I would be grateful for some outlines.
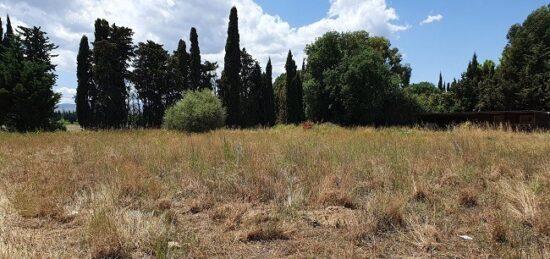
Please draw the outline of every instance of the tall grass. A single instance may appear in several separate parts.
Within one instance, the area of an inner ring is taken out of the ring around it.
[[[329,125],[319,125],[310,130],[294,127],[279,127],[264,130],[216,131],[204,134],[186,134],[160,130],[146,131],[84,132],[35,134],[0,134],[0,202],[0,257],[96,257],[109,256],[132,257],[160,257],[264,256],[267,251],[269,257],[295,256],[300,257],[382,256],[515,257],[548,257],[550,251],[550,133],[526,133],[474,128],[459,128],[447,131],[430,131],[412,128],[361,128],[347,129]],[[459,235],[470,235],[474,240],[462,240]]]

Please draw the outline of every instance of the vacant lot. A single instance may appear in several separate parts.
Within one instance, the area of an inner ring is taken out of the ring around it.
[[[388,255],[422,257],[433,255],[444,257],[550,257],[550,133],[519,133],[466,128],[437,132],[406,128],[376,129],[368,128],[344,129],[324,124],[309,131],[295,126],[255,131],[218,131],[207,134],[191,135],[162,131],[81,132],[44,134],[0,134],[0,257],[12,258],[119,257],[373,257]]]

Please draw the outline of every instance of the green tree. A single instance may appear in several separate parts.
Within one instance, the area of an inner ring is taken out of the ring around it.
[[[481,111],[500,111],[506,109],[504,102],[504,97],[502,84],[500,83],[498,79],[501,76],[496,72],[500,73],[500,69],[497,70],[496,64],[492,61],[486,60],[481,67],[481,79],[478,85],[479,91],[478,101],[476,106],[476,110]]]
[[[392,48],[388,40],[380,37],[370,37],[368,33],[363,31],[345,33],[329,32],[306,47],[307,61],[307,69],[304,74],[304,98],[308,118],[315,121],[338,123],[348,125],[383,124],[396,123],[405,119],[409,113],[413,111],[412,102],[399,90],[409,85],[411,68],[407,65],[403,65],[401,55],[396,48]]]
[[[246,127],[250,127],[257,126],[259,109],[258,90],[261,84],[259,86],[257,81],[258,77],[256,69],[256,65],[257,61],[245,50],[247,49],[242,49],[241,54],[241,69],[240,76],[241,78],[240,107],[242,107],[241,114],[241,126]],[[260,77],[261,75],[261,69],[260,71]]]
[[[130,79],[129,62],[134,55],[134,46],[132,42],[133,32],[130,28],[125,27],[121,27],[114,25],[110,26],[106,20],[98,19],[95,24],[96,32],[95,30],[96,39],[94,43],[93,56],[94,65],[93,70],[94,81],[96,88],[93,92],[93,115],[96,127],[105,128],[120,128],[126,126],[128,115],[128,107],[126,102],[128,97],[128,88],[125,82]]]
[[[217,74],[216,72],[218,68],[218,66],[217,62],[215,62],[205,61],[201,66],[201,89],[204,89],[213,90],[216,83]]]
[[[241,126],[241,113],[240,104],[241,82],[239,74],[241,70],[241,59],[240,40],[238,24],[238,15],[236,7],[233,7],[229,16],[228,35],[225,48],[224,69],[222,73],[221,82],[219,93],[222,99],[223,104],[227,110],[227,125],[231,127],[236,127]]]
[[[469,62],[468,67],[465,73],[463,73],[461,79],[454,88],[453,86],[453,92],[457,102],[457,111],[466,112],[471,112],[476,111],[476,107],[479,101],[478,99],[480,91],[479,86],[480,81],[482,80],[481,75],[482,77],[479,63],[477,59],[477,55],[474,53],[472,60]]]
[[[190,77],[189,79],[190,72],[189,68],[190,56],[186,49],[186,44],[184,40],[180,40],[178,44],[178,48],[174,52],[170,58],[169,65],[170,76],[173,92],[172,90],[167,99],[167,105],[171,106],[181,99],[183,91],[190,90]]]
[[[92,74],[92,57],[91,52],[89,48],[88,38],[84,35],[81,40],[78,54],[77,59],[77,90],[75,102],[76,104],[76,112],[80,126],[84,128],[88,128],[92,124],[91,117],[92,113],[90,101],[90,92],[93,87]]]
[[[444,89],[444,85],[443,78],[441,73],[440,71],[439,78],[439,79],[437,87],[440,91],[443,91]]]
[[[148,41],[145,43],[139,43],[136,53],[136,58],[133,65],[134,69],[132,79],[134,86],[143,105],[143,115],[142,126],[149,127],[161,127],[165,111],[168,106],[173,94],[173,86],[168,84],[168,69],[169,55],[163,46],[152,41]]]
[[[276,78],[273,85],[274,93],[274,103],[276,123],[282,124],[286,123],[286,79],[287,77],[285,72]]]
[[[12,44],[21,46],[11,50],[20,49],[23,59],[20,68],[18,79],[12,93],[12,107],[8,116],[10,120],[7,127],[22,132],[43,130],[47,131],[59,129],[59,126],[54,119],[54,110],[61,96],[53,91],[53,87],[56,81],[55,68],[51,61],[52,53],[57,47],[49,41],[47,34],[38,27],[26,28],[28,27],[19,27],[17,39]],[[17,37],[13,33],[11,37]]]
[[[270,58],[267,64],[265,73],[263,75],[262,103],[263,109],[262,107],[263,116],[262,114],[263,119],[262,122],[264,126],[274,126],[276,118],[275,114],[274,91],[273,87],[272,68],[272,63]]]
[[[4,46],[8,45],[13,39],[14,41],[14,32],[9,15],[7,16],[6,33],[3,39]]]
[[[523,110],[550,110],[550,34],[547,29],[550,28],[550,5],[546,5],[532,12],[523,23],[512,26],[507,35],[508,43],[504,49],[501,61],[501,66],[498,73],[500,77],[499,83],[502,87],[503,102],[506,109]]]
[[[441,90],[433,84],[428,82],[421,82],[416,84],[412,84],[404,89],[404,94],[413,99],[419,106],[423,112],[447,112],[448,107],[445,103],[444,90]]]
[[[286,74],[286,123],[296,124],[301,122],[304,120],[303,99],[303,88],[301,79],[300,74],[297,70],[296,62],[293,60],[293,56],[291,51],[289,51],[286,62],[285,66]]]
[[[202,88],[201,77],[201,57],[199,45],[198,40],[198,35],[196,29],[191,27],[190,38],[191,45],[190,50],[190,83],[192,89],[197,90]]]
[[[4,33],[3,30],[3,23],[1,17],[0,18],[0,43],[3,42]]]

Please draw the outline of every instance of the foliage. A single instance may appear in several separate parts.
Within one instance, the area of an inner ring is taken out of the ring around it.
[[[306,48],[308,66],[305,72],[305,94],[307,117],[315,121],[333,122],[346,125],[386,124],[395,122],[395,118],[403,117],[413,110],[409,105],[413,105],[399,89],[408,85],[410,77],[410,68],[401,64],[401,56],[396,48],[391,48],[388,40],[378,37],[370,37],[366,31],[346,33],[329,32]]]
[[[190,38],[191,45],[190,50],[190,61],[189,66],[190,72],[189,77],[190,75],[190,85],[192,90],[198,90],[202,89],[201,76],[201,58],[200,49],[198,41],[198,37],[197,30],[193,27],[192,29],[191,27]]]
[[[421,82],[419,83],[410,85],[409,87],[404,88],[404,94],[412,99],[419,105],[420,109],[424,112],[444,112],[448,109],[445,103],[445,96],[446,92],[443,91],[431,83],[427,82]]]
[[[265,126],[274,126],[276,118],[273,82],[272,73],[272,66],[271,59],[269,59],[266,67],[266,71],[263,75],[262,101],[261,99],[263,115],[262,124]]]
[[[240,99],[241,87],[241,82],[239,74],[241,70],[241,59],[240,38],[238,24],[238,17],[237,8],[232,7],[229,19],[227,42],[225,48],[224,69],[222,73],[221,82],[219,93],[223,103],[227,110],[227,125],[231,127],[237,127],[242,125],[241,120],[241,103]]]
[[[191,89],[190,82],[190,70],[189,66],[190,60],[190,56],[186,49],[186,45],[185,40],[181,39],[179,40],[177,50],[171,55],[168,68],[170,77],[170,83],[168,83],[174,87],[167,98],[167,106],[171,106],[181,99],[181,93]]]
[[[164,128],[189,132],[204,132],[223,127],[226,117],[225,109],[223,107],[220,100],[209,90],[196,91],[186,92],[183,99],[174,106],[168,109],[164,118]]]
[[[0,63],[0,124],[10,130],[23,132],[42,131],[51,131],[61,129],[60,125],[54,120],[54,111],[61,95],[52,91],[56,81],[55,66],[50,59],[54,56],[51,52],[57,48],[39,27],[19,27],[15,35],[8,16],[8,24],[7,31],[0,49],[1,56]]]
[[[507,36],[508,42],[503,52],[499,74],[501,78],[500,84],[503,88],[499,90],[503,98],[502,104],[508,109],[535,110],[550,110],[550,5],[546,5],[532,12],[523,23],[512,26]]]
[[[78,83],[77,87],[77,91],[75,99],[76,107],[76,111],[78,118],[79,123],[82,128],[87,128],[93,124],[92,115],[90,93],[94,87],[92,79],[92,55],[89,47],[88,38],[84,35],[81,40],[78,54],[77,59],[77,79]]]
[[[143,111],[143,118],[142,125],[146,127],[161,127],[163,116],[170,97],[174,95],[173,90],[175,89],[168,83],[168,70],[169,54],[161,45],[151,41],[144,43],[139,43],[136,53],[136,58],[134,62],[134,70],[132,73],[132,80],[139,97],[142,101]]]
[[[114,23],[111,27],[106,20],[98,19],[95,24],[96,35],[93,52],[93,77],[96,88],[92,92],[91,97],[93,105],[92,108],[94,127],[101,128],[118,128],[125,127],[128,114],[128,109],[126,102],[128,95],[128,90],[125,82],[130,79],[129,62],[134,55],[134,47],[132,43],[133,32],[131,28],[115,26]]]
[[[285,63],[286,77],[286,123],[293,124],[303,122],[305,118],[303,104],[303,86],[301,77],[300,73],[297,69],[296,63],[293,58],[292,52],[290,50],[287,57],[286,65]]]

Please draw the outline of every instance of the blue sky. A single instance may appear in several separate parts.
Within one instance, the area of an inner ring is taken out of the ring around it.
[[[440,70],[447,82],[460,76],[475,51],[481,60],[486,59],[498,60],[506,43],[506,35],[511,25],[521,22],[533,11],[549,2],[540,0],[321,0],[111,0],[0,0],[0,13],[9,13],[15,25],[41,26],[59,47],[54,61],[58,66],[57,72],[59,76],[55,90],[63,94],[62,103],[72,102],[76,86],[76,56],[80,37],[85,34],[93,41],[93,23],[96,18],[104,18],[121,26],[127,26],[135,30],[135,43],[147,40],[153,40],[164,45],[171,52],[180,38],[187,40],[191,27],[197,27],[203,60],[217,61],[223,69],[224,48],[229,10],[233,5],[238,7],[241,43],[264,67],[269,57],[273,60],[274,74],[283,73],[287,50],[291,49],[295,55],[296,60],[302,60],[304,46],[328,31],[368,30],[372,35],[389,37],[394,47],[400,48],[405,63],[409,63],[413,69],[412,82],[428,81],[436,83]],[[430,17],[430,22],[420,23]]]
[[[437,83],[440,70],[446,81],[450,81],[454,78],[459,78],[476,51],[480,60],[490,59],[498,62],[507,41],[506,37],[508,30],[513,24],[522,22],[532,11],[550,2],[541,0],[461,0],[457,1],[443,0],[392,0],[387,2],[388,6],[395,9],[399,19],[398,24],[410,25],[409,29],[390,36],[393,46],[399,48],[405,56],[405,62],[410,63],[413,69],[412,82],[427,81]],[[257,2],[268,13],[278,15],[295,27],[302,26],[318,20],[324,17],[330,6],[329,1],[309,0],[258,0]],[[439,14],[443,16],[442,21],[421,25],[419,24],[430,15],[434,16]]]

